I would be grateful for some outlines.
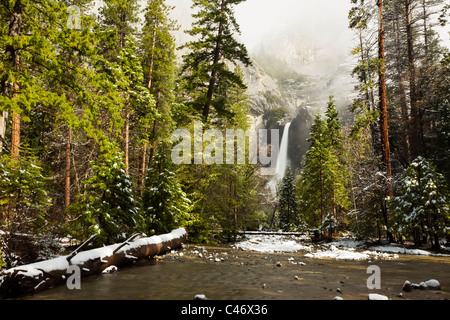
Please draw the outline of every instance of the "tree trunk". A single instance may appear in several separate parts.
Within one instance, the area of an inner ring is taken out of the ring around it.
[[[427,5],[426,0],[422,0],[423,16],[424,37],[424,49],[425,59],[427,59],[428,61],[429,55],[429,46],[428,27],[427,22],[428,18],[427,9]]]
[[[13,111],[12,120],[12,128],[11,149],[11,160],[15,162],[15,161],[19,161],[20,157],[20,129],[21,121],[20,114],[19,114],[15,111]]]
[[[389,134],[388,129],[388,118],[387,107],[386,86],[385,63],[385,33],[384,28],[383,5],[383,0],[378,0],[378,4],[380,13],[380,24],[378,44],[379,44],[379,59],[381,63],[379,74],[379,94],[380,122],[382,153],[383,168],[386,172],[386,176],[388,185],[388,193],[389,197],[393,197],[392,176],[390,154]],[[389,230],[388,217],[388,213],[384,199],[382,199],[382,208],[384,219],[387,229],[387,235],[390,242],[392,242],[393,238],[391,233]]]
[[[11,149],[11,159],[14,161],[18,161],[20,156],[20,114],[15,110],[13,110],[12,115],[12,126]],[[9,30],[8,37],[20,37],[22,30],[22,23],[23,5],[21,0],[16,0],[10,20],[9,25]],[[9,44],[6,48],[6,54],[9,58],[14,70],[18,71],[19,69],[20,58],[19,51]],[[18,83],[9,84],[9,91],[10,97],[14,98],[17,93],[20,89]]]
[[[126,175],[129,175],[129,137],[130,117],[130,113],[127,109],[126,113],[125,118],[125,135],[124,139],[125,149],[125,171]]]
[[[65,174],[65,180],[64,205],[66,212],[70,204],[70,196],[71,178],[70,173],[71,175],[71,132],[69,128],[67,139],[66,146],[65,165],[66,163]],[[66,223],[67,221],[67,216],[66,218]]]
[[[7,126],[8,112],[6,111],[2,111],[2,113],[0,116],[0,153],[2,152],[4,141],[5,143],[6,130]]]
[[[209,115],[210,109],[212,102],[215,87],[217,80],[217,72],[214,67],[219,63],[220,59],[222,35],[223,35],[223,24],[222,20],[219,24],[218,34],[215,48],[214,53],[213,66],[212,64],[213,69],[211,73],[211,76],[209,84],[208,89],[206,100],[203,110],[204,121],[207,122]],[[225,0],[222,0],[221,9],[222,15],[225,11]]]
[[[381,62],[379,73],[379,95],[380,103],[379,101],[380,121],[381,138],[382,150],[382,159],[384,167],[384,170],[386,170],[388,180],[390,181],[392,174],[391,168],[389,135],[388,126],[387,100],[386,93],[386,85],[385,62],[385,34],[384,29],[383,6],[383,0],[378,0],[378,4],[380,12],[380,21],[379,40],[378,38],[379,46],[379,58]],[[390,185],[389,190],[389,195],[392,196],[392,185]]]
[[[79,252],[81,247],[68,256],[64,256],[50,260],[27,265],[21,266],[4,271],[0,280],[0,298],[5,299],[19,297],[25,295],[30,295],[44,290],[59,284],[63,284],[70,275],[68,268],[72,266],[78,267],[81,273],[80,276],[85,277],[101,273],[107,268],[111,266],[121,267],[131,264],[136,261],[163,254],[172,250],[180,248],[183,243],[187,240],[187,233],[185,229],[177,229],[168,234],[147,238],[143,238],[136,240],[132,240],[134,237],[121,244],[117,244],[82,252]]]
[[[412,27],[412,15],[411,0],[405,0],[406,18],[406,25],[407,39],[408,51],[409,73],[410,97],[411,120],[410,127],[410,132],[411,154],[412,160],[416,159],[420,154],[419,125],[420,127],[419,118],[419,113],[417,104],[416,83],[415,81],[416,75],[415,69],[413,40]]]

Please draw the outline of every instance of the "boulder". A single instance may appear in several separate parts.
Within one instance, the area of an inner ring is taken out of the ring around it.
[[[406,292],[410,292],[414,289],[413,288],[410,282],[408,280],[406,281],[405,282],[403,286],[403,289],[402,290]]]
[[[431,280],[425,281],[425,283],[427,286],[429,290],[441,290],[441,286],[438,280],[432,279]]]
[[[388,300],[390,299],[386,296],[379,294],[369,294],[368,296],[368,300],[374,301],[377,300]]]
[[[202,301],[207,300],[206,295],[202,294],[197,294],[194,298],[194,300],[200,300]]]
[[[425,282],[421,282],[419,285],[419,289],[422,290],[427,290],[428,288],[427,284]]]

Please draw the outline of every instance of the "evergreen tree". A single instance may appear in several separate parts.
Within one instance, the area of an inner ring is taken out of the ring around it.
[[[187,198],[173,170],[173,165],[169,157],[168,148],[160,147],[158,153],[156,154],[151,166],[147,171],[144,195],[142,200],[143,204],[144,231],[148,234],[158,234],[167,233],[179,227],[186,227],[189,220],[189,214],[191,205],[191,201]]]
[[[141,171],[142,176],[141,185],[143,188],[145,175],[148,165],[153,160],[153,156],[156,151],[156,146],[161,143],[167,142],[173,130],[174,122],[173,124],[171,108],[174,102],[175,77],[177,70],[175,48],[175,41],[173,37],[172,32],[178,29],[175,22],[169,18],[173,8],[166,5],[165,0],[153,0],[148,2],[145,12],[145,22],[142,31],[140,43],[140,54],[142,57],[142,65],[144,72],[144,85],[149,89],[155,100],[156,113],[160,116],[143,129],[143,141]]]
[[[137,56],[137,47],[135,40],[137,33],[136,24],[141,21],[138,19],[139,8],[137,0],[106,0],[103,7],[100,10],[100,25],[102,33],[102,52],[107,61],[111,63],[113,69],[105,70],[108,74],[122,71],[127,78],[123,78],[122,82],[116,84],[116,89],[123,98],[123,102],[120,106],[123,120],[123,128],[122,132],[125,168],[125,173],[130,174],[130,167],[135,167],[130,165],[131,157],[131,147],[132,127],[137,124],[148,126],[148,122],[154,120],[153,102],[149,93],[149,88],[144,85],[144,76],[141,63]]]
[[[36,252],[34,248],[39,247],[43,241],[43,237],[51,230],[51,226],[46,219],[48,210],[52,203],[51,193],[48,190],[50,179],[44,175],[44,171],[41,166],[35,158],[26,159],[23,157],[17,161],[11,161],[11,157],[7,156],[0,157],[0,223],[1,227],[0,240],[5,256],[5,261],[10,266],[16,260],[26,263],[33,262],[33,258],[37,258],[40,252]],[[39,238],[34,236],[39,234]],[[0,265],[2,260],[0,256]]]
[[[199,0],[193,0],[193,8],[197,10],[192,16],[197,20],[193,23],[193,27],[188,33],[197,39],[184,46],[191,51],[184,56],[182,71],[186,86],[186,90],[193,93],[192,99],[190,103],[202,116],[206,123],[210,116],[211,106],[219,116],[228,110],[223,110],[223,105],[217,91],[219,83],[231,82],[245,89],[245,85],[240,77],[228,69],[227,62],[235,65],[240,62],[247,66],[251,64],[247,51],[244,45],[235,40],[234,33],[241,33],[234,15],[234,7],[245,0],[215,0],[211,1]]]
[[[130,178],[125,172],[122,157],[122,153],[117,150],[117,147],[111,146],[110,151],[102,154],[99,159],[100,160],[93,163],[94,176],[85,182],[86,186],[86,195],[83,203],[78,204],[74,209],[80,209],[84,210],[81,223],[83,228],[89,233],[86,236],[97,234],[96,240],[97,244],[110,244],[122,241],[131,235],[134,231],[139,230],[141,223],[138,208],[138,204],[134,198],[132,190],[132,183]]]
[[[437,172],[433,165],[429,163],[426,159],[419,157],[411,164],[401,177],[397,191],[398,195],[392,200],[391,206],[395,214],[395,222],[394,226],[401,235],[414,238],[416,244],[421,244],[422,238],[426,239],[429,236],[435,249],[440,248],[439,239],[447,235],[450,224],[450,203],[448,186],[443,176]]]
[[[298,216],[299,214],[296,187],[294,183],[294,176],[290,167],[288,166],[286,169],[285,175],[280,184],[279,193],[280,200],[279,201],[279,218],[280,228],[285,231],[291,231],[295,230],[299,225],[300,220]]]
[[[335,108],[333,99],[330,97],[325,119],[317,115],[311,129],[310,147],[305,157],[304,164],[299,184],[300,201],[301,211],[305,213],[307,222],[310,227],[317,228],[322,227],[327,217],[332,217],[333,221],[338,221],[338,214],[349,206],[349,195],[347,190],[348,176],[344,163],[343,150],[341,138],[341,128],[338,119],[338,114]]]

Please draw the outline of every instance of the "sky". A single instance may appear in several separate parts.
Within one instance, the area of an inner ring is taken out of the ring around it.
[[[351,7],[351,0],[248,0],[236,6],[235,10],[237,20],[241,28],[242,33],[240,40],[244,43],[251,52],[267,35],[275,30],[279,30],[286,26],[295,26],[304,33],[312,35],[325,41],[333,42],[334,46],[339,45],[347,51],[351,50],[355,44],[354,37],[354,32],[348,28],[348,13]],[[174,5],[181,9],[181,16],[177,17],[185,20],[190,18],[190,0],[166,0],[169,4]],[[441,38],[445,41],[445,45],[450,48],[450,24],[445,28],[438,28]]]
[[[348,29],[348,13],[351,5],[349,0],[248,0],[236,6],[236,18],[241,27],[242,36],[242,40],[248,47],[250,51],[268,34],[272,31],[281,29],[286,26],[294,26],[305,33],[314,35],[317,37],[331,40],[337,42],[341,42],[342,46],[347,47],[351,45],[353,37],[352,31]]]

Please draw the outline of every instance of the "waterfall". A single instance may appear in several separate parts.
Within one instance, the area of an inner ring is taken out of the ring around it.
[[[287,165],[288,152],[289,136],[289,130],[291,125],[291,121],[285,125],[285,127],[281,144],[279,151],[276,168],[276,177],[279,181],[283,179],[284,177]]]

